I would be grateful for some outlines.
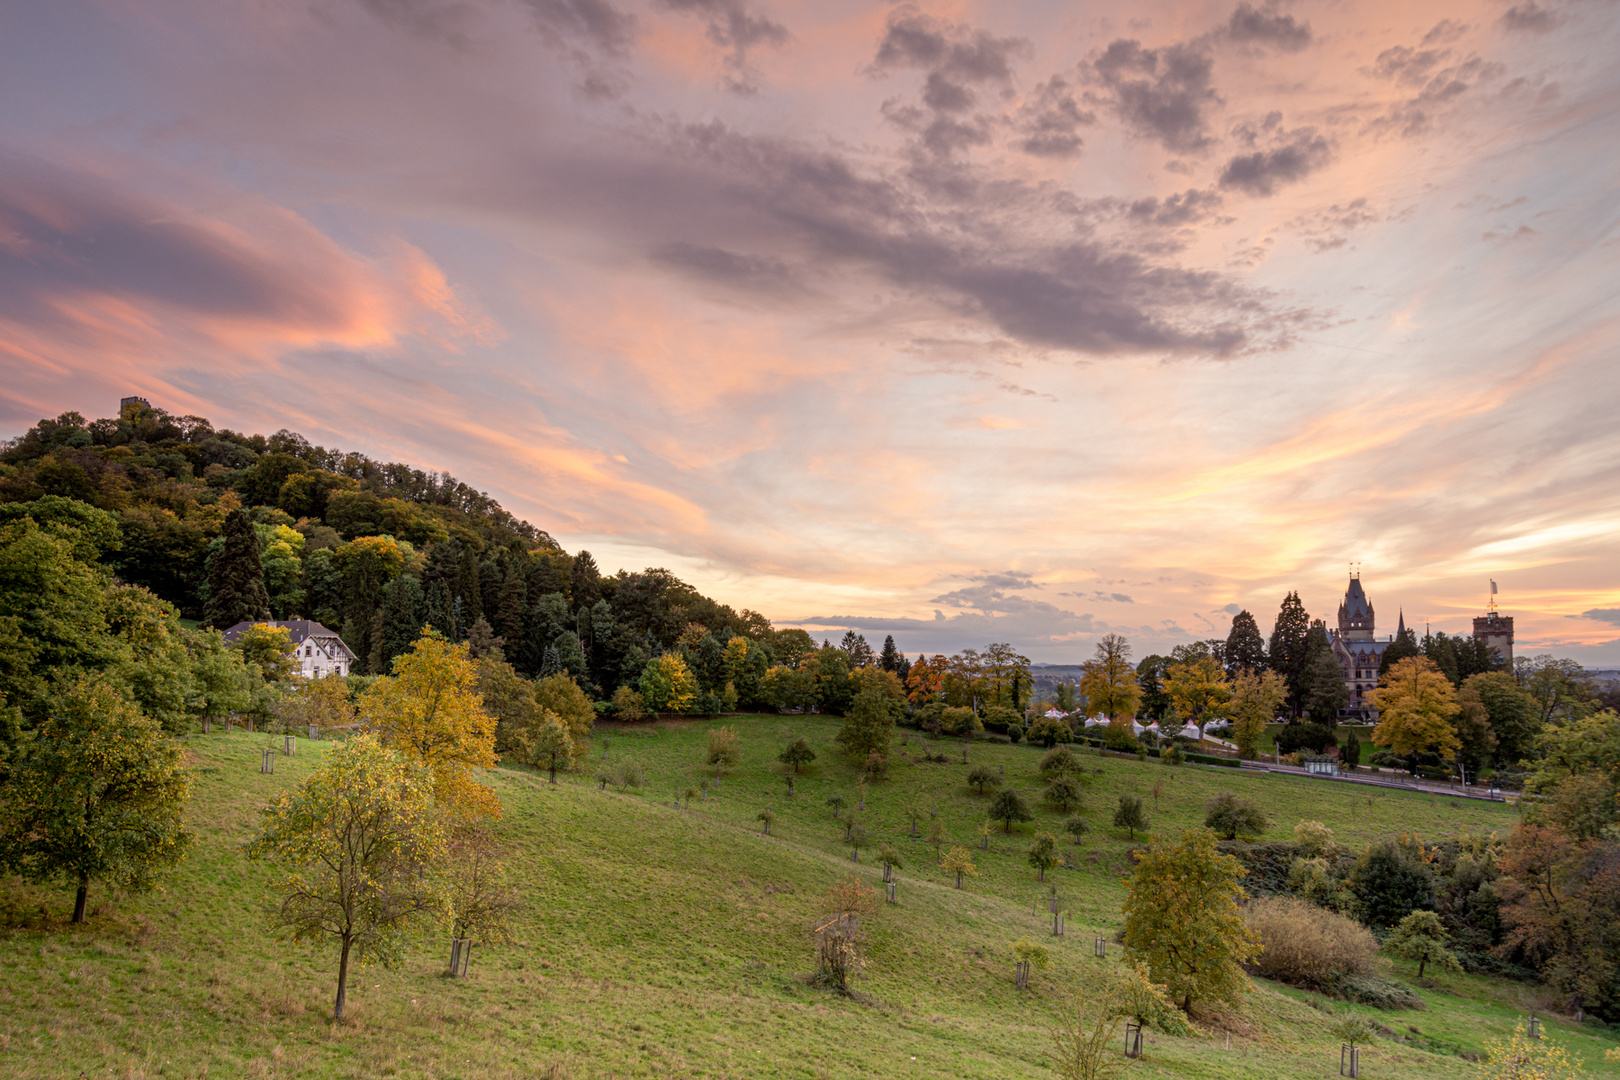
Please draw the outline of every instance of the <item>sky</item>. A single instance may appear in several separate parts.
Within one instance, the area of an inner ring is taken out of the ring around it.
[[[66,410],[109,416],[126,393],[245,432],[291,428],[319,443],[451,472],[608,569],[665,566],[719,600],[836,639],[849,627],[917,654],[1008,641],[1041,663],[1084,660],[1103,632],[1129,636],[1137,656],[1217,635],[1246,607],[1266,632],[1290,589],[1329,624],[1356,564],[1379,621],[1466,632],[1497,581],[1502,612],[1516,617],[1517,649],[1620,666],[1620,67],[1620,4],[1612,0],[865,4],[838,0],[26,0],[0,8],[0,437]]]

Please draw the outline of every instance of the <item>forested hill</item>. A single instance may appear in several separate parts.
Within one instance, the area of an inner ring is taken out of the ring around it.
[[[689,638],[744,636],[765,645],[775,636],[764,617],[714,602],[662,569],[602,576],[588,552],[569,555],[547,533],[513,516],[491,497],[452,477],[311,444],[299,434],[246,435],[142,405],[129,405],[118,417],[88,421],[73,412],[42,421],[0,450],[0,504],[31,504],[48,497],[74,500],[112,515],[118,537],[101,546],[101,562],[123,582],[148,588],[188,618],[222,628],[246,618],[312,618],[340,631],[365,672],[382,673],[428,623],[455,640],[465,639],[481,616],[504,639],[507,659],[529,675],[554,664],[605,696],[624,682],[634,682],[649,659]],[[257,542],[259,588],[239,566],[242,545],[227,542],[232,529]]]

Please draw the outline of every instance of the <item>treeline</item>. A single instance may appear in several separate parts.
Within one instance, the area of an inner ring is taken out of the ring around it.
[[[663,569],[602,575],[588,551],[568,555],[546,533],[512,516],[490,497],[450,477],[313,445],[298,434],[243,435],[142,405],[131,405],[116,418],[86,422],[77,412],[42,421],[0,450],[0,503],[21,508],[51,497],[103,511],[113,524],[96,558],[123,585],[142,586],[183,616],[220,630],[244,621],[311,617],[337,631],[357,655],[356,673],[382,675],[427,625],[455,643],[466,641],[480,622],[503,641],[506,658],[527,677],[565,671],[597,699],[637,682],[651,659],[678,648],[688,657],[710,705],[720,702],[724,685],[714,685],[726,643],[739,636],[751,642],[758,675],[774,660],[795,663],[813,644],[802,631],[775,632],[764,617],[714,602]]]

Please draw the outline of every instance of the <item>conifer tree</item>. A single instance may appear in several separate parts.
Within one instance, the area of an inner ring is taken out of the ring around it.
[[[1304,708],[1305,686],[1309,660],[1308,639],[1310,628],[1310,621],[1297,592],[1289,592],[1280,608],[1269,643],[1269,663],[1271,668],[1281,674],[1287,683],[1289,691],[1288,704],[1294,716],[1298,717]]]
[[[209,597],[203,612],[203,622],[210,627],[225,629],[242,622],[264,621],[270,618],[268,594],[264,584],[257,533],[245,511],[235,510],[227,515],[223,530],[224,545],[211,562],[208,573]]]
[[[582,608],[589,611],[601,597],[600,575],[593,556],[587,551],[581,550],[574,558],[571,580],[572,606],[575,610]]]
[[[892,635],[887,635],[880,655],[880,666],[886,671],[898,673],[903,660]]]
[[[425,600],[420,582],[411,574],[400,574],[383,588],[382,601],[378,608],[372,633],[372,648],[369,669],[373,674],[390,674],[394,657],[409,650],[421,633],[426,621]]]
[[[1224,660],[1230,677],[1245,669],[1258,673],[1266,669],[1266,651],[1265,642],[1259,630],[1254,616],[1246,609],[1234,616],[1224,652]]]

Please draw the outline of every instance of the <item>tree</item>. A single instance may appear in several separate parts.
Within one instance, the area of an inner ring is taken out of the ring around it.
[[[158,722],[146,717],[104,677],[84,674],[54,697],[54,706],[39,727],[21,735],[10,751],[9,774],[0,786],[0,861],[26,879],[41,882],[65,880],[76,889],[73,923],[84,923],[90,884],[102,881],[135,893],[152,889],[160,875],[183,859],[194,836],[183,826],[190,785],[178,745],[166,737]]]
[[[1032,744],[1037,744],[1052,748],[1072,735],[1068,724],[1062,719],[1038,715],[1030,725],[1027,734],[1028,741]]]
[[[1135,831],[1148,829],[1148,820],[1140,797],[1120,794],[1117,808],[1113,817],[1113,823],[1115,827],[1127,829],[1133,842]]]
[[[1229,676],[1234,678],[1245,670],[1256,673],[1264,672],[1266,665],[1266,646],[1254,616],[1245,609],[1234,616],[1224,650],[1224,659]]]
[[[238,635],[234,644],[245,665],[255,666],[267,682],[285,682],[293,678],[299,667],[290,640],[290,629],[261,622],[252,625]]]
[[[884,881],[890,880],[894,869],[903,869],[902,858],[897,848],[891,844],[886,844],[879,850],[878,859],[884,870]]]
[[[1427,657],[1411,657],[1397,663],[1380,680],[1379,688],[1369,693],[1369,702],[1378,711],[1379,719],[1372,735],[1373,742],[1403,757],[1431,751],[1447,756],[1457,750],[1460,744],[1451,722],[1460,709],[1451,683]]]
[[[1514,672],[1520,685],[1537,704],[1538,720],[1542,726],[1563,718],[1576,719],[1592,709],[1591,693],[1583,668],[1576,661],[1544,655],[1516,658]]]
[[[847,801],[840,795],[835,793],[826,799],[825,803],[832,808],[834,819],[839,818],[842,808],[848,805]]]
[[[775,819],[775,815],[769,808],[761,811],[756,815],[756,819],[762,823],[762,830],[764,834],[769,835],[771,825]]]
[[[1543,1037],[1532,1038],[1527,1034],[1524,1022],[1519,1022],[1508,1041],[1492,1040],[1486,1043],[1486,1057],[1479,1070],[1481,1080],[1584,1080],[1588,1076],[1580,1060],[1571,1056],[1566,1049]]]
[[[615,691],[611,700],[620,719],[631,722],[638,721],[646,716],[645,700],[638,691],[627,685],[622,685]]]
[[[1419,965],[1418,978],[1423,978],[1427,963],[1434,962],[1437,967],[1452,971],[1462,971],[1461,964],[1448,947],[1449,937],[1438,915],[1431,911],[1413,911],[1400,922],[1384,942],[1384,949],[1393,955],[1417,961]]]
[[[683,657],[676,653],[665,653],[647,663],[640,677],[639,689],[648,709],[655,713],[689,711],[695,703],[698,685]]]
[[[1395,664],[1404,659],[1422,655],[1414,630],[1408,629],[1397,634],[1381,655],[1379,673],[1381,677]]]
[[[999,787],[1001,782],[999,776],[987,766],[982,765],[973,769],[967,776],[967,782],[970,787],[975,787],[981,796],[986,794],[986,789]]]
[[[885,639],[879,658],[879,664],[884,671],[898,673],[900,667],[903,660],[892,635],[888,635]]]
[[[1286,681],[1275,671],[1260,672],[1242,671],[1234,679],[1231,713],[1233,717],[1233,739],[1239,749],[1240,757],[1252,761],[1257,755],[1257,747],[1267,725],[1274,720],[1287,695]]]
[[[1497,884],[1502,900],[1503,941],[1497,952],[1505,958],[1535,967],[1549,986],[1572,1004],[1599,1015],[1612,1016],[1620,1009],[1620,948],[1615,943],[1614,928],[1620,921],[1620,845],[1611,840],[1577,840],[1560,829],[1526,823],[1513,829],[1499,864],[1502,874]]]
[[[592,702],[574,680],[565,675],[558,674],[538,679],[535,683],[533,692],[535,704],[541,709],[549,710],[557,715],[568,728],[573,744],[573,758],[576,763],[588,758],[590,734],[595,722],[595,710]]]
[[[250,517],[242,510],[233,510],[226,517],[224,524],[223,545],[210,561],[208,575],[209,596],[203,610],[203,625],[223,630],[242,622],[263,621],[271,618],[268,593],[265,587],[257,535]]]
[[[1141,697],[1135,671],[1129,663],[1130,645],[1124,637],[1111,633],[1105,635],[1097,644],[1094,658],[1084,664],[1080,688],[1092,708],[1099,710],[1114,722],[1117,718],[1133,716]]]
[[[1120,1023],[1125,1017],[1134,1017],[1139,1024],[1152,1026],[1173,1035],[1185,1036],[1194,1033],[1169,998],[1165,987],[1152,982],[1144,965],[1138,963],[1125,968],[1113,977],[1106,991],[1093,1007],[1091,1031],[1086,1031],[1087,1017],[1083,1004],[1072,1013],[1066,1012],[1051,1033],[1057,1060],[1056,1071],[1063,1080],[1107,1080],[1120,1074],[1132,1061],[1118,1056],[1112,1045]]]
[[[1421,854],[1406,846],[1386,841],[1368,847],[1351,871],[1349,884],[1359,903],[1361,918],[1371,926],[1394,926],[1415,909],[1428,909],[1434,906],[1433,878]]]
[[[472,944],[510,944],[513,940],[508,920],[518,906],[517,893],[509,886],[504,860],[505,850],[487,826],[477,825],[458,830],[449,840],[442,876],[451,917],[452,936],[464,943],[462,947],[470,949]],[[452,949],[452,972],[458,953]]]
[[[573,557],[571,573],[571,602],[574,610],[590,610],[601,597],[600,573],[593,557],[588,551],[582,550]]]
[[[1004,832],[1010,833],[1012,825],[1033,820],[1034,815],[1018,792],[1010,788],[1000,792],[993,801],[988,811],[989,820],[1004,822]]]
[[[395,750],[429,770],[437,803],[456,815],[498,817],[502,809],[494,791],[473,779],[473,770],[493,768],[497,762],[494,750],[495,721],[485,710],[477,688],[477,673],[465,645],[453,645],[435,631],[429,631],[416,641],[412,651],[395,658],[395,676],[379,678],[360,699],[359,715],[384,748]]]
[[[1333,727],[1337,722],[1339,714],[1348,704],[1349,692],[1342,666],[1324,640],[1312,657],[1307,675],[1305,702],[1306,712],[1314,722]]]
[[[1215,834],[1205,828],[1185,831],[1178,842],[1155,838],[1133,872],[1124,906],[1127,958],[1145,960],[1151,980],[1164,985],[1186,1012],[1195,1000],[1215,1000],[1236,1004],[1251,986],[1241,966],[1259,952],[1258,938],[1248,926],[1239,902],[1247,895],[1238,880],[1247,873],[1236,858],[1218,853]]]
[[[874,690],[862,690],[855,698],[844,719],[844,724],[837,738],[851,757],[863,762],[873,751],[887,756],[894,725],[889,698]]]
[[[1213,658],[1201,657],[1187,662],[1174,664],[1168,669],[1163,686],[1181,721],[1197,725],[1201,729],[1209,723],[1223,719],[1227,716],[1232,695],[1232,690],[1225,677],[1222,667]]]
[[[1163,680],[1173,661],[1167,657],[1151,653],[1138,663],[1136,669],[1138,685],[1142,694],[1139,715],[1149,722],[1166,720],[1169,716],[1173,705],[1163,686]]]
[[[788,745],[778,757],[778,761],[791,766],[795,774],[801,772],[803,766],[815,760],[817,755],[804,738],[798,738]]]
[[[306,729],[312,726],[321,732],[345,728],[353,723],[356,713],[354,705],[349,700],[348,688],[345,679],[329,676],[299,681],[278,703],[277,712],[285,726],[293,730]]]
[[[720,775],[721,771],[735,765],[739,757],[738,737],[735,728],[728,726],[710,729],[708,733],[708,744],[705,762],[714,767],[716,775]]]
[[[289,871],[280,884],[279,922],[291,929],[296,942],[335,938],[341,947],[333,1019],[343,1018],[350,959],[393,966],[401,960],[408,932],[421,922],[440,920],[448,911],[439,879],[431,873],[444,852],[445,842],[434,811],[434,779],[431,773],[368,734],[355,737],[332,751],[321,768],[290,792],[285,792],[262,810],[263,830],[244,850],[250,858],[286,863]]]
[[[1049,833],[1041,832],[1035,834],[1027,856],[1029,864],[1038,870],[1038,879],[1043,882],[1046,871],[1056,865],[1058,861],[1056,838]]]
[[[1079,776],[1083,774],[1083,768],[1079,760],[1068,747],[1053,747],[1041,759],[1037,768],[1038,774],[1049,782],[1059,776]]]
[[[1069,774],[1063,774],[1055,777],[1048,785],[1043,795],[1044,801],[1056,807],[1066,814],[1072,805],[1082,804],[1084,797],[1083,788],[1077,777]]]
[[[1077,845],[1081,844],[1085,835],[1090,831],[1088,825],[1084,819],[1076,815],[1070,817],[1065,820],[1062,827],[1064,832],[1070,836],[1072,842]]]
[[[815,932],[818,957],[818,977],[840,993],[849,994],[848,980],[860,973],[865,965],[862,950],[864,940],[859,919],[873,915],[877,908],[876,891],[855,876],[851,875],[833,884],[823,905],[823,917]]]
[[[941,868],[955,874],[955,887],[961,890],[964,876],[977,876],[978,872],[970,851],[958,845],[946,852],[940,863]]]
[[[1269,828],[1269,822],[1258,806],[1248,799],[1241,799],[1228,792],[1217,796],[1208,803],[1206,810],[1205,826],[1224,839],[1233,840],[1240,836],[1259,836]]]
[[[939,699],[943,691],[943,684],[948,664],[947,658],[937,654],[931,658],[920,656],[910,667],[906,680],[909,701],[915,706],[926,705]]]
[[[1360,765],[1361,753],[1361,745],[1355,730],[1348,730],[1346,740],[1341,752],[1341,760],[1344,767],[1349,771],[1353,771]]]
[[[1474,675],[1465,681],[1464,689],[1476,696],[1485,710],[1491,732],[1495,739],[1494,759],[1500,764],[1511,767],[1533,755],[1537,736],[1542,728],[1537,701],[1520,686],[1512,674],[1503,670]]]
[[[1307,666],[1311,658],[1308,646],[1310,620],[1297,593],[1289,591],[1281,606],[1269,641],[1268,658],[1270,668],[1283,676],[1288,688],[1288,701],[1294,716],[1298,717],[1303,710],[1306,686]]]
[[[1488,711],[1475,686],[1465,682],[1457,692],[1456,699],[1459,709],[1453,721],[1459,744],[1457,757],[1467,770],[1469,776],[1476,776],[1490,763],[1497,741],[1490,724]]]
[[[547,768],[550,783],[554,785],[559,767],[566,769],[573,759],[574,745],[568,727],[560,717],[550,709],[538,708],[533,712],[533,721],[514,733],[514,747],[520,761],[531,766]]]

